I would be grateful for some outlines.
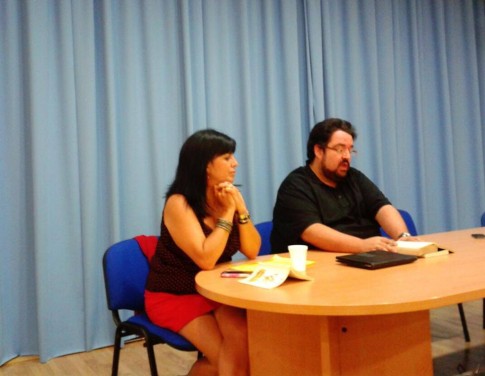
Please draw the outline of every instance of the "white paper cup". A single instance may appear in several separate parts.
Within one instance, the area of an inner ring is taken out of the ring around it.
[[[290,257],[293,270],[294,269],[297,271],[302,271],[302,272],[306,271],[306,266],[307,254],[308,246],[304,245],[289,245],[288,248],[290,255]]]

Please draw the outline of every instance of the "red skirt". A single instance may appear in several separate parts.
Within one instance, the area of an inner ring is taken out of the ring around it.
[[[198,317],[213,311],[222,304],[210,300],[198,294],[178,295],[162,292],[153,292],[145,290],[145,307],[147,315],[153,323],[159,326],[178,332],[188,323]]]

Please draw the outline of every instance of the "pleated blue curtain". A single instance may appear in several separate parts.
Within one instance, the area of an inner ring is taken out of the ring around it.
[[[485,98],[483,94],[485,65],[484,36],[484,3],[468,1],[373,1],[357,2],[351,1],[305,1],[309,43],[308,56],[312,79],[309,89],[313,102],[314,121],[331,116],[347,118],[356,126],[359,134],[356,144],[359,154],[353,163],[376,182],[396,206],[409,210],[418,224],[419,232],[435,232],[478,225],[477,219],[484,206],[484,142],[485,136],[483,112]]]
[[[333,115],[351,120],[358,130],[356,166],[375,180],[396,205],[412,211],[421,232],[478,226],[479,213],[485,209],[484,134],[484,47],[485,11],[483,1],[415,1],[267,0],[263,1],[177,0],[116,1],[0,0],[0,209],[0,257],[0,365],[19,355],[39,354],[42,361],[61,355],[112,344],[113,326],[105,301],[101,262],[103,252],[111,243],[140,234],[157,234],[165,190],[172,180],[181,143],[193,131],[211,126],[237,139],[238,177],[255,221],[271,220],[276,190],[287,173],[305,162],[307,134],[314,123]]]
[[[0,139],[2,196],[0,286],[0,365],[17,355],[39,354],[42,361],[64,354],[110,345],[113,339],[113,324],[106,306],[101,261],[104,250],[114,242],[140,234],[158,234],[165,190],[173,178],[180,147],[185,138],[196,130],[209,127],[228,133],[238,141],[237,157],[240,163],[238,177],[255,221],[271,219],[274,191],[290,165],[300,164],[304,142],[301,124],[307,122],[305,101],[296,87],[306,86],[305,75],[300,73],[304,46],[303,33],[299,32],[303,7],[300,1],[76,1],[32,0],[20,1],[0,1],[0,22],[2,29],[0,40]]]

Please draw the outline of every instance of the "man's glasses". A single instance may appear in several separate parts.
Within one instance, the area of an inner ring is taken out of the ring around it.
[[[343,154],[347,153],[351,156],[353,156],[357,155],[357,150],[356,150],[352,147],[353,148],[348,148],[342,145],[338,145],[334,147],[326,146],[321,146],[324,147],[324,148],[332,150],[336,152],[340,155],[345,155]]]

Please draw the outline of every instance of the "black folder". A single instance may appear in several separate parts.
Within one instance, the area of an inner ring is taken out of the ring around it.
[[[355,267],[373,270],[388,267],[410,263],[415,261],[418,258],[415,256],[402,254],[389,252],[381,250],[372,251],[361,253],[338,256],[337,255],[336,260],[347,265]]]

